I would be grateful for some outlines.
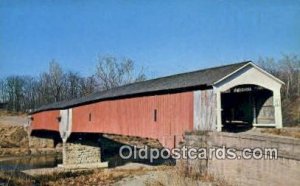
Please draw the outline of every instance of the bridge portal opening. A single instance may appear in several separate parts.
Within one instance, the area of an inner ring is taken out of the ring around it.
[[[250,129],[254,126],[267,126],[275,123],[274,109],[273,98],[273,92],[263,87],[255,85],[239,85],[221,93],[222,120],[222,124],[223,126],[222,131],[235,132],[239,132],[246,131]]]

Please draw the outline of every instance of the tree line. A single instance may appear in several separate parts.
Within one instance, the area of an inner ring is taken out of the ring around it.
[[[42,105],[65,100],[69,100],[90,94],[97,91],[105,90],[122,85],[134,82],[145,80],[146,78],[143,68],[137,69],[135,64],[131,59],[123,58],[125,59],[120,59],[110,56],[106,56],[97,58],[96,72],[90,76],[86,77],[81,76],[78,72],[69,71],[65,72],[59,64],[59,63],[53,60],[49,63],[49,70],[40,74],[37,76],[25,76],[15,75],[9,76],[0,80],[0,103],[5,103],[7,110],[14,112],[26,112],[39,107]]]

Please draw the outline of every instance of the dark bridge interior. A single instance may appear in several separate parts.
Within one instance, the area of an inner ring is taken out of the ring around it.
[[[234,132],[240,132],[248,130],[252,128],[256,124],[274,124],[274,115],[273,96],[273,92],[269,90],[259,86],[255,85],[240,85],[232,88],[221,94],[222,110],[222,117],[223,131]]]

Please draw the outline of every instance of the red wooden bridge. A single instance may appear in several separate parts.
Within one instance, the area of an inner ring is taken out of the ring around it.
[[[276,107],[275,102],[280,101],[280,89],[282,82],[250,62],[243,62],[234,64],[170,76],[131,84],[123,86],[106,91],[98,92],[89,96],[69,101],[51,104],[40,108],[31,113],[31,131],[37,131],[42,130],[55,131],[59,132],[63,140],[67,140],[71,133],[99,133],[116,134],[158,139],[165,147],[172,147],[180,141],[186,131],[199,130],[222,130],[222,102],[221,97],[224,86],[227,89],[241,85],[248,85],[246,84],[258,85],[269,90],[273,93],[271,98],[274,109],[274,119],[275,123],[250,123],[253,125],[272,126],[281,127],[281,108]],[[257,115],[252,117],[258,118],[261,116]]]

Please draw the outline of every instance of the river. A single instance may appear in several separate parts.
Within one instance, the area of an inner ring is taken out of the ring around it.
[[[59,156],[29,156],[27,157],[15,157],[2,159],[2,161],[0,158],[0,170],[7,171],[15,170],[19,171],[31,169],[42,168],[46,168],[57,167],[57,165],[62,163],[62,158]]]

